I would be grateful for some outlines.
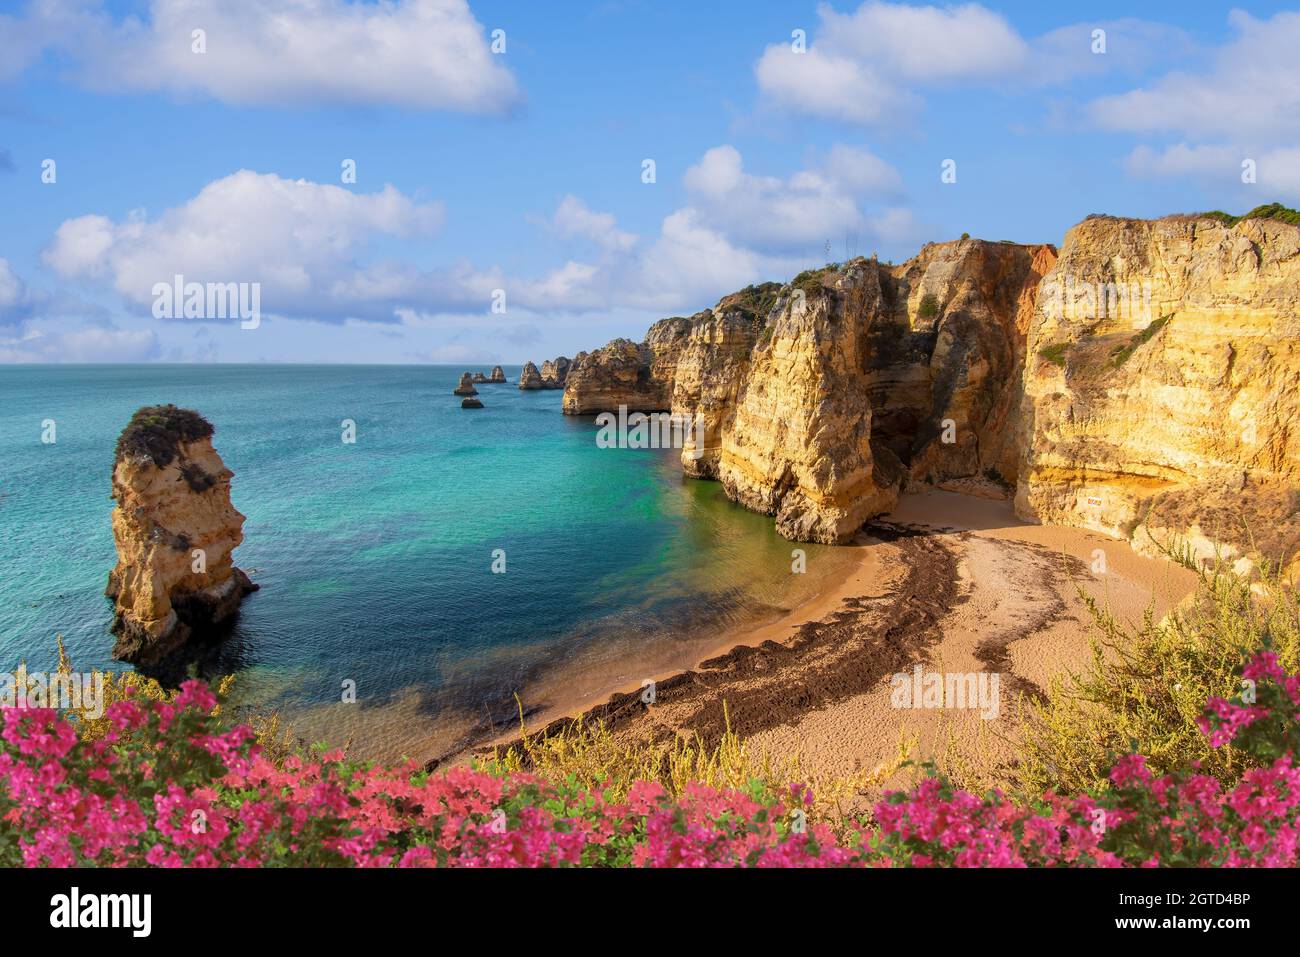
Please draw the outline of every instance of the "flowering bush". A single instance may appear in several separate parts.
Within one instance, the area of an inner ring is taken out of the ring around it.
[[[1257,654],[1243,670],[1248,700],[1211,698],[1198,725],[1214,747],[1237,746],[1251,757],[1272,762],[1246,771],[1230,790],[1195,766],[1163,775],[1152,774],[1142,754],[1120,757],[1109,774],[1109,789],[1068,799],[1049,792],[1032,807],[1016,806],[996,791],[984,799],[953,789],[938,777],[925,781],[910,794],[892,793],[876,810],[881,833],[874,840],[875,853],[895,864],[977,866],[1069,865],[1126,866],[1296,866],[1300,838],[1300,770],[1293,765],[1296,746],[1300,741],[1300,678],[1286,674],[1270,650]]]
[[[756,795],[693,787],[682,801],[670,802],[659,784],[637,784],[625,803],[607,803],[600,792],[554,785],[524,773],[500,776],[463,767],[430,776],[413,765],[385,768],[348,763],[340,751],[289,758],[277,767],[260,755],[246,726],[223,731],[212,712],[216,699],[201,682],[188,682],[174,701],[117,701],[107,711],[110,728],[91,740],[81,739],[73,725],[49,709],[4,709],[0,769],[0,864],[36,866],[329,866],[512,866],[611,865],[696,866],[838,864],[848,860],[824,825],[793,834],[785,807],[759,787]]]
[[[501,775],[465,767],[430,775],[413,765],[386,768],[347,762],[341,752],[316,752],[274,764],[261,754],[248,727],[222,728],[213,694],[200,682],[188,682],[173,700],[116,700],[106,712],[107,724],[88,737],[52,709],[4,709],[0,734],[0,864],[8,866],[627,866],[676,867],[759,866],[1156,866],[1160,865],[1289,866],[1297,863],[1300,770],[1292,765],[1300,730],[1300,678],[1288,675],[1268,651],[1246,665],[1249,699],[1211,699],[1200,727],[1216,747],[1239,747],[1270,764],[1247,771],[1231,789],[1195,768],[1155,775],[1140,754],[1127,755],[1114,764],[1108,790],[1068,798],[1049,793],[1028,807],[995,792],[981,799],[932,776],[910,792],[890,794],[877,806],[873,830],[850,822],[839,834],[807,818],[814,796],[799,785],[779,794],[757,780],[746,790],[689,785],[674,799],[656,782],[633,784],[622,801],[607,801],[604,790],[512,772]]]

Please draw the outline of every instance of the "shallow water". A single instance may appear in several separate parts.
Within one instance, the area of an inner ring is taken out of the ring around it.
[[[791,574],[791,544],[775,536],[771,520],[733,506],[716,483],[685,480],[673,452],[597,448],[593,421],[562,416],[560,392],[521,392],[513,385],[479,385],[485,410],[462,410],[452,392],[462,367],[215,365],[2,367],[0,376],[0,661],[51,667],[60,633],[76,667],[110,667],[112,607],[102,590],[115,558],[110,522],[109,478],[116,435],[139,405],[171,402],[201,411],[217,428],[214,444],[233,472],[232,499],[248,518],[235,561],[264,587],[246,600],[230,638],[200,668],[206,676],[235,671],[238,703],[281,712],[304,736],[384,757],[440,754],[514,712],[517,693],[527,708],[598,692],[611,678],[638,684],[641,676],[687,665],[726,632],[801,604],[846,571],[854,556],[842,550],[806,545],[808,574]],[[357,422],[356,445],[340,441],[342,419]],[[356,681],[358,704],[341,703],[345,680]],[[57,442],[41,443],[42,421],[56,422]],[[505,550],[506,574],[491,573],[494,549]]]

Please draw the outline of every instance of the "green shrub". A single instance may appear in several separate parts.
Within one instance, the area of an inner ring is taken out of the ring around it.
[[[1300,225],[1300,212],[1284,206],[1280,203],[1275,202],[1258,206],[1241,216],[1234,216],[1218,210],[1197,214],[1198,218],[1207,218],[1219,221],[1230,227],[1242,221],[1253,219],[1266,219],[1279,221],[1294,225]]]
[[[1241,691],[1239,676],[1242,659],[1262,646],[1273,648],[1283,665],[1293,671],[1300,665],[1300,595],[1275,572],[1266,573],[1262,596],[1254,592],[1248,579],[1216,571],[1203,573],[1194,601],[1158,622],[1150,608],[1137,626],[1126,625],[1085,596],[1100,635],[1092,644],[1092,661],[1082,672],[1054,680],[1046,701],[1030,702],[1021,733],[1021,761],[1012,772],[1015,789],[1034,796],[1049,788],[1066,795],[1104,787],[1116,755],[1137,751],[1145,755],[1152,770],[1162,774],[1199,760],[1203,771],[1230,785],[1253,763],[1234,748],[1215,748],[1195,725],[1210,697],[1231,698]]]

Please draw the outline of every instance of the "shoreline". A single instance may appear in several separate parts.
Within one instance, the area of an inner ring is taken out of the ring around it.
[[[1085,663],[1093,634],[1078,587],[1123,619],[1136,620],[1152,603],[1161,615],[1192,591],[1196,576],[1171,562],[1139,556],[1125,542],[1085,529],[1027,524],[1013,516],[1010,503],[944,491],[905,494],[894,511],[867,525],[853,547],[862,557],[823,592],[772,621],[731,630],[689,667],[646,677],[655,682],[655,704],[642,703],[642,685],[621,684],[607,693],[553,701],[525,715],[529,735],[550,734],[576,721],[603,720],[613,733],[632,735],[696,734],[710,747],[721,737],[725,701],[732,731],[759,749],[780,757],[794,753],[814,772],[847,774],[878,765],[896,750],[901,736],[910,735],[927,758],[947,748],[987,750],[987,730],[973,710],[899,710],[891,706],[889,677],[921,666],[1000,675],[1003,718],[1016,710],[1018,695],[1041,696],[1053,676]],[[518,727],[431,762],[431,766],[460,762],[518,742]],[[1006,744],[977,759],[988,765],[1008,757]],[[1092,574],[1098,552],[1104,554],[1105,574]]]

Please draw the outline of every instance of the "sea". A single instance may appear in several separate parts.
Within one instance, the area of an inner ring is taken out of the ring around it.
[[[276,714],[302,740],[344,746],[364,758],[428,760],[484,740],[544,708],[596,704],[614,691],[687,666],[738,632],[778,619],[848,573],[849,550],[789,543],[775,534],[772,520],[728,502],[719,483],[684,478],[676,450],[601,448],[593,418],[562,415],[560,391],[519,391],[517,367],[506,367],[509,385],[478,385],[483,410],[465,410],[453,393],[463,366],[158,365],[0,366],[0,669],[52,669],[60,635],[75,669],[130,670],[111,658],[113,605],[102,593],[115,559],[109,492],[115,440],[138,406],[170,403],[200,411],[215,427],[214,445],[234,475],[231,499],[247,519],[235,560],[262,588],[246,599],[225,640],[195,658],[191,673],[207,679],[234,674],[232,708]],[[355,442],[343,441],[348,420],[355,425]]]

